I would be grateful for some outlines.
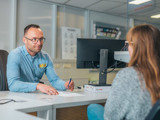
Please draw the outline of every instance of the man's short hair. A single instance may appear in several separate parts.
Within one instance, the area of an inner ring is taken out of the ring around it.
[[[40,28],[40,26],[36,24],[29,24],[31,25],[27,25],[24,29],[24,35],[27,33],[30,28]]]

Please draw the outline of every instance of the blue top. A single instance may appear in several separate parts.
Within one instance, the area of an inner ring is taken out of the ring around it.
[[[17,48],[16,49],[9,53],[7,63],[7,78],[9,89],[10,91],[21,92],[31,92],[36,90],[36,87],[43,75],[45,73],[49,81],[54,88],[60,90],[66,90],[65,85],[65,81],[61,80],[57,75],[54,69],[52,61],[48,54],[46,52],[42,51],[38,53],[34,56],[31,56],[27,51],[25,47],[26,46],[22,46]]]

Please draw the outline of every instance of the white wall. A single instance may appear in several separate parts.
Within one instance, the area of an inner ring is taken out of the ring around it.
[[[51,55],[52,41],[52,22],[55,22],[53,21],[52,20],[52,5],[39,2],[37,2],[33,0],[18,0],[17,15],[17,46],[23,45],[22,36],[23,38],[24,32],[24,28],[29,24],[36,24],[40,25],[41,28],[44,34],[44,36],[46,39],[46,41],[43,47],[43,49]]]
[[[10,45],[11,41],[12,37],[11,39],[12,34],[11,27],[12,19],[11,15],[12,11],[12,5],[11,0],[0,0],[0,49],[4,49],[8,51],[9,52],[11,47]]]
[[[17,47],[18,46],[23,45],[22,39],[23,35],[23,30],[25,26],[32,23],[39,24],[41,27],[47,40],[44,46],[43,50],[47,51],[52,57],[54,56],[61,59],[61,27],[64,26],[69,27],[73,27],[81,29],[81,33],[82,33],[81,37],[92,37],[92,27],[93,21],[105,23],[115,25],[122,26],[126,28],[127,26],[127,22],[126,18],[119,17],[106,14],[98,12],[90,11],[89,10],[72,7],[67,6],[59,5],[57,11],[56,10],[56,6],[54,7],[55,9],[53,9],[53,3],[45,2],[41,2],[37,0],[0,0],[0,31],[0,35],[1,39],[0,40],[1,44],[0,45],[0,49],[4,49],[10,52],[12,49]],[[134,21],[135,24],[145,23],[143,21]],[[58,12],[57,13],[57,18],[52,17],[55,12]],[[55,47],[56,45],[56,54],[55,56],[53,50],[54,51],[53,47]],[[55,36],[56,40],[54,38]]]
[[[44,45],[43,50],[47,51],[50,55],[54,56],[53,51],[53,47],[55,47],[54,43],[53,34],[57,35],[56,38],[56,58],[60,58],[61,60],[61,27],[64,26],[69,27],[73,27],[81,29],[81,37],[91,37],[92,25],[92,21],[96,21],[111,24],[126,26],[126,22],[125,18],[122,18],[97,12],[90,11],[83,9],[73,7],[65,6],[58,6],[57,13],[57,22],[54,17],[53,19],[52,16],[56,9],[53,9],[53,4],[51,3],[35,1],[36,0],[1,0],[0,9],[1,20],[0,25],[1,25],[0,30],[1,28],[0,35],[2,36],[0,48],[3,49],[10,51],[13,49],[13,46],[7,43],[11,43],[15,42],[15,47],[22,45],[23,45],[22,39],[23,35],[24,27],[29,24],[33,23],[38,24],[40,25],[44,33],[45,38],[46,36],[46,41]],[[16,16],[12,16],[13,4],[14,6],[13,1],[18,4],[15,5],[17,11]],[[13,30],[13,26],[14,22],[11,22],[16,19],[16,26]],[[16,41],[12,38],[13,34],[16,34]],[[53,31],[53,29],[54,24],[57,29]]]
[[[56,48],[57,52],[57,58],[62,58],[62,45],[61,47],[62,41],[62,36],[61,38],[62,34],[61,36],[62,33],[61,28],[65,26],[65,27],[69,27],[78,28],[81,30],[81,37],[84,37],[84,16],[85,18],[84,13],[86,11],[78,8],[69,7],[65,6],[59,6],[57,10],[57,45],[58,47]]]

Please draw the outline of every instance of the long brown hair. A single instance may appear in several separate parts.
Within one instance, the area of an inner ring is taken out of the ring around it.
[[[127,34],[126,38],[130,46],[131,45],[133,49],[133,50],[130,62],[129,62],[128,66],[132,66],[136,68],[143,76],[145,81],[146,87],[149,92],[151,96],[152,104],[154,104],[159,98],[160,100],[160,31],[155,27],[151,25],[145,24],[141,25],[138,25],[130,29]]]

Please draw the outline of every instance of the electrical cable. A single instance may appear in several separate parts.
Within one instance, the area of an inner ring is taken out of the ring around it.
[[[107,68],[112,68],[112,70],[106,72],[109,73],[113,72],[116,67],[115,67],[115,65],[117,65],[117,67],[121,67],[122,65],[119,65],[120,64],[124,62],[119,62],[117,61],[117,62],[115,62],[114,64]],[[118,63],[117,62],[118,62]],[[118,65],[119,65],[119,66]],[[114,66],[114,67],[113,66]],[[113,68],[112,67],[113,67]]]
[[[5,104],[6,104],[13,101],[13,102],[17,102],[15,100],[11,99],[0,99],[0,105]],[[4,101],[6,102],[3,102]]]

